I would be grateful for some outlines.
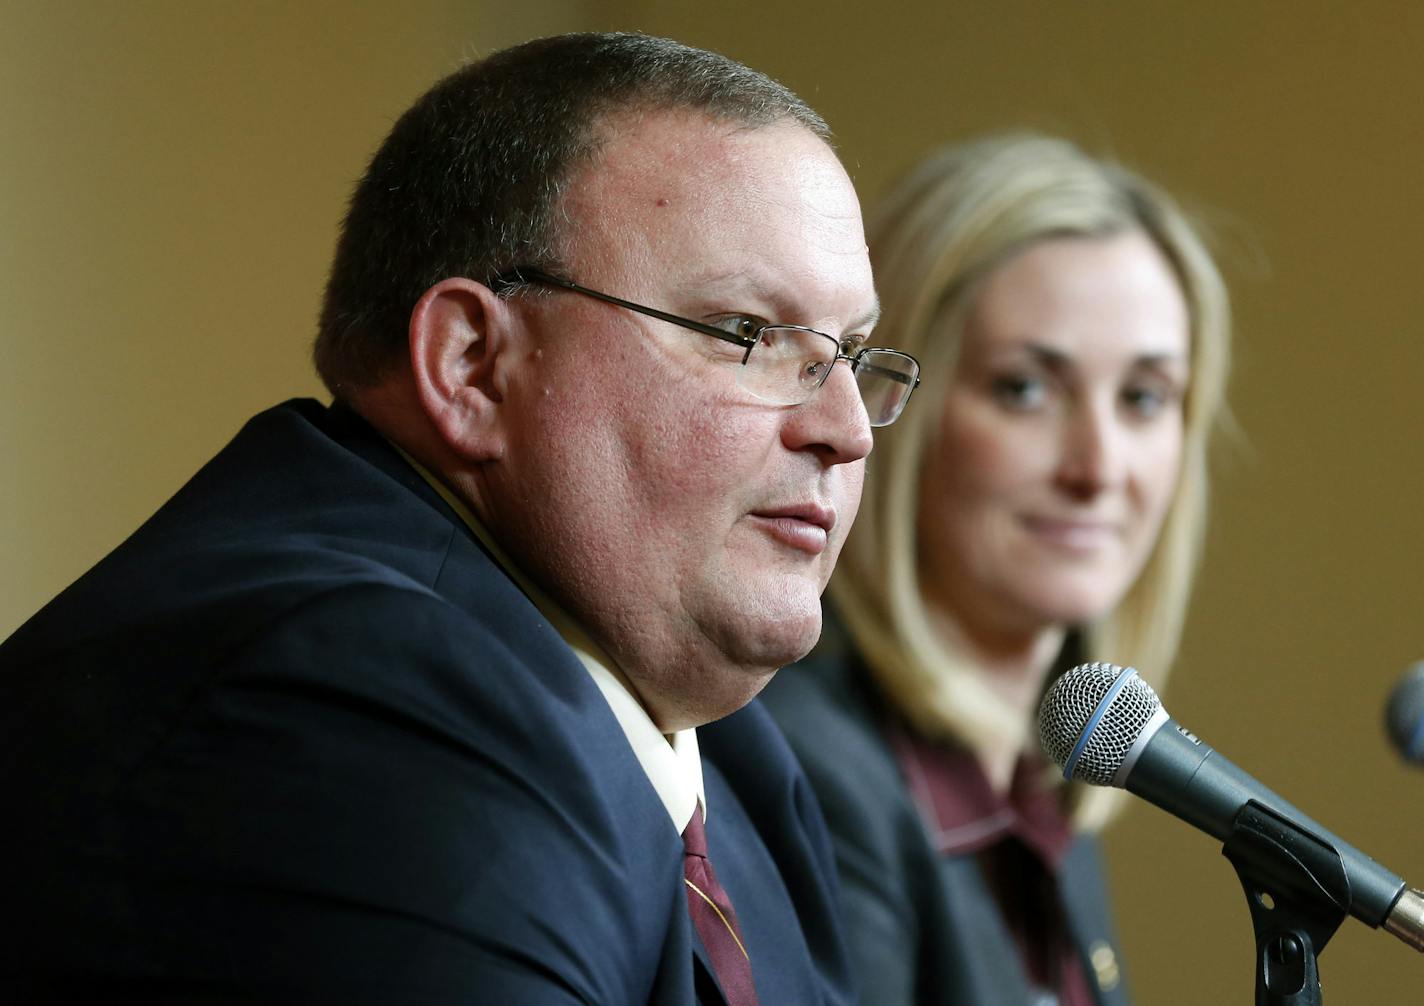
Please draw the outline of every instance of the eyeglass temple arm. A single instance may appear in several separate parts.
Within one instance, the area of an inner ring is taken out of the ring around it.
[[[632,302],[582,286],[578,284],[532,268],[518,268],[499,274],[493,282],[500,285],[511,285],[521,282],[527,282],[559,287],[694,331],[714,337],[748,350],[756,344],[756,340],[725,331],[712,325],[695,321]]]
[[[868,372],[888,378],[902,384],[910,385],[912,390],[920,385],[920,378],[891,369],[877,366],[859,357],[851,357],[841,353],[837,359],[844,359],[851,363],[854,370],[858,371],[863,369]]]
[[[508,286],[523,282],[535,283],[557,287],[577,293],[731,343],[750,351],[756,344],[756,339],[735,335],[717,327],[675,315],[595,290],[531,267],[519,267],[500,274],[491,282],[497,286]],[[838,353],[837,358],[846,360],[855,371],[864,368],[870,372],[910,386],[912,390],[920,385],[920,379],[896,370],[877,366],[865,360],[862,354],[869,350],[863,350],[855,356]],[[909,356],[891,350],[877,350],[881,352],[891,352],[898,356]]]

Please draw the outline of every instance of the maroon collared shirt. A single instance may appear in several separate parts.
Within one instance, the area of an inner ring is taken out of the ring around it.
[[[941,855],[975,856],[988,886],[997,901],[1003,921],[1014,939],[1027,976],[1034,987],[1055,995],[1060,1006],[1094,1006],[1096,999],[1061,905],[1057,876],[1074,837],[1061,807],[1060,794],[1048,781],[1044,760],[1019,758],[1008,794],[994,793],[975,756],[964,749],[925,740],[902,728],[891,727],[888,736],[934,846]]]

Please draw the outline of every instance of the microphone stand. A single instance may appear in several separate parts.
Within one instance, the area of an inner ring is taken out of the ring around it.
[[[1256,1006],[1320,1006],[1322,1001],[1317,956],[1345,919],[1349,902],[1349,883],[1341,858],[1332,845],[1253,800],[1238,811],[1222,853],[1232,863],[1243,886],[1256,936]]]

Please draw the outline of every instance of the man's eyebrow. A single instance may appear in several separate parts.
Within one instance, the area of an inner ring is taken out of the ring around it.
[[[768,284],[751,270],[739,267],[725,272],[696,278],[689,283],[689,287],[708,291],[725,292],[729,291],[735,295],[749,296],[759,300],[769,306],[785,305],[785,299],[774,284]],[[870,307],[845,327],[846,334],[873,328],[881,318],[881,305],[877,296]],[[768,319],[774,322],[785,322],[782,318]]]
[[[871,329],[877,325],[881,316],[881,305],[877,296],[871,307],[848,326],[848,330]]]
[[[686,285],[692,289],[719,292],[730,289],[736,292],[764,296],[769,292],[764,284],[749,270],[743,267],[739,267],[727,271],[694,276]]]

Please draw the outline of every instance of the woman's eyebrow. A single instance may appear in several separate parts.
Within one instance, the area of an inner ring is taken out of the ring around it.
[[[1015,347],[1025,350],[1046,366],[1053,369],[1061,369],[1071,366],[1073,362],[1072,355],[1059,348],[1029,339],[1025,339]],[[1187,358],[1184,353],[1172,350],[1150,350],[1133,356],[1130,362],[1132,366],[1161,366],[1185,363]]]

